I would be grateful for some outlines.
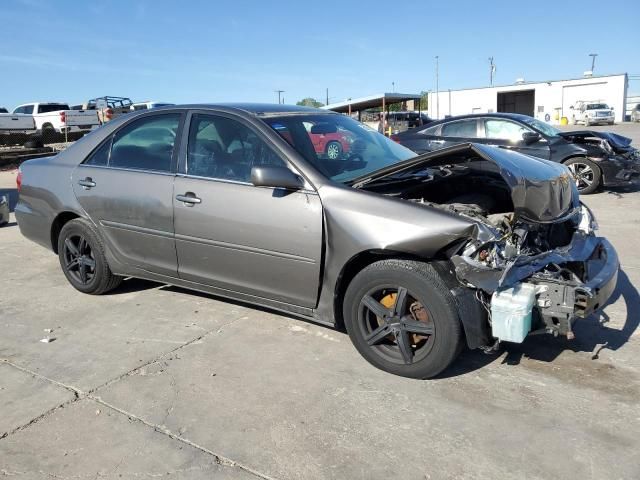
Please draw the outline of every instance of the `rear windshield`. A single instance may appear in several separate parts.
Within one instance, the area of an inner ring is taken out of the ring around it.
[[[46,113],[59,111],[64,110],[70,110],[69,106],[66,104],[42,104],[38,106],[38,113]]]

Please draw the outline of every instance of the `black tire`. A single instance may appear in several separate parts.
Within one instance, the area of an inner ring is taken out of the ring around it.
[[[601,185],[601,181],[602,175],[599,166],[587,158],[583,157],[576,157],[568,160],[564,163],[570,170],[576,182],[579,193],[584,195],[594,193]]]
[[[84,218],[77,218],[66,223],[61,230],[58,240],[59,261],[64,274],[73,287],[84,293],[98,295],[105,293],[117,287],[122,282],[122,277],[113,274],[107,262],[102,241],[93,224]]]
[[[447,368],[460,353],[463,343],[462,327],[454,298],[432,266],[424,262],[390,259],[373,263],[357,274],[348,286],[344,299],[343,314],[346,329],[355,347],[366,360],[379,369],[401,376],[421,379],[432,378]],[[379,302],[392,301],[394,305],[387,307]],[[403,291],[405,300],[400,308],[399,303]],[[420,315],[416,316],[415,307]],[[379,314],[372,314],[375,309]],[[373,305],[372,311],[368,305]]]
[[[34,136],[29,138],[24,142],[23,146],[26,148],[43,148],[44,146],[43,139],[40,137]]]
[[[341,143],[337,141],[331,141],[326,144],[325,150],[326,157],[332,160],[336,160],[339,159],[343,152],[343,149]]]

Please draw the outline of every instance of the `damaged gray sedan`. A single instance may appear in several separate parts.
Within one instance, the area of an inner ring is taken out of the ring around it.
[[[356,348],[372,365],[400,376],[432,378],[452,363],[465,344],[471,348],[492,349],[499,341],[522,342],[527,335],[542,333],[572,337],[572,324],[604,306],[616,286],[618,259],[609,242],[595,235],[596,222],[581,202],[567,167],[494,147],[466,144],[419,156],[348,117],[316,109],[278,105],[238,104],[175,106],[122,117],[98,129],[55,157],[25,161],[18,175],[19,199],[15,212],[22,234],[58,254],[62,271],[73,287],[88,294],[102,294],[117,287],[124,277],[137,277],[184,287],[275,309],[326,325],[345,327]],[[339,141],[339,155],[328,155],[321,145]]]

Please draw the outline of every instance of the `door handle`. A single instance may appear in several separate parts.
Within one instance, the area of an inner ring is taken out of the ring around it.
[[[445,142],[445,140],[430,140],[431,143],[438,144],[444,144]]]
[[[85,190],[87,190],[96,186],[96,182],[93,181],[91,177],[85,177],[87,178],[78,181],[78,184],[82,186]]]
[[[185,192],[187,193],[183,194],[176,195],[176,200],[183,202],[186,206],[192,207],[196,204],[200,204],[201,203],[201,199],[195,196],[196,195],[192,192]]]

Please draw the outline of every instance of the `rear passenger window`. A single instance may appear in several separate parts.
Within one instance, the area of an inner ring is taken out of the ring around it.
[[[114,138],[108,165],[114,167],[167,172],[171,171],[172,157],[181,114],[175,113],[148,117],[137,120],[118,132]]]
[[[85,165],[100,166],[107,166],[108,162],[111,145],[111,140],[107,141],[91,154],[88,159],[84,163]]]
[[[262,165],[285,166],[285,162],[260,138],[248,127],[237,121],[225,117],[209,115],[193,115],[191,122],[189,136],[187,163],[187,171],[189,175],[246,182],[250,182],[251,170],[254,165]]]
[[[452,137],[473,138],[477,137],[477,122],[474,118],[473,120],[466,120],[453,122],[442,125],[442,136],[448,137]]]

